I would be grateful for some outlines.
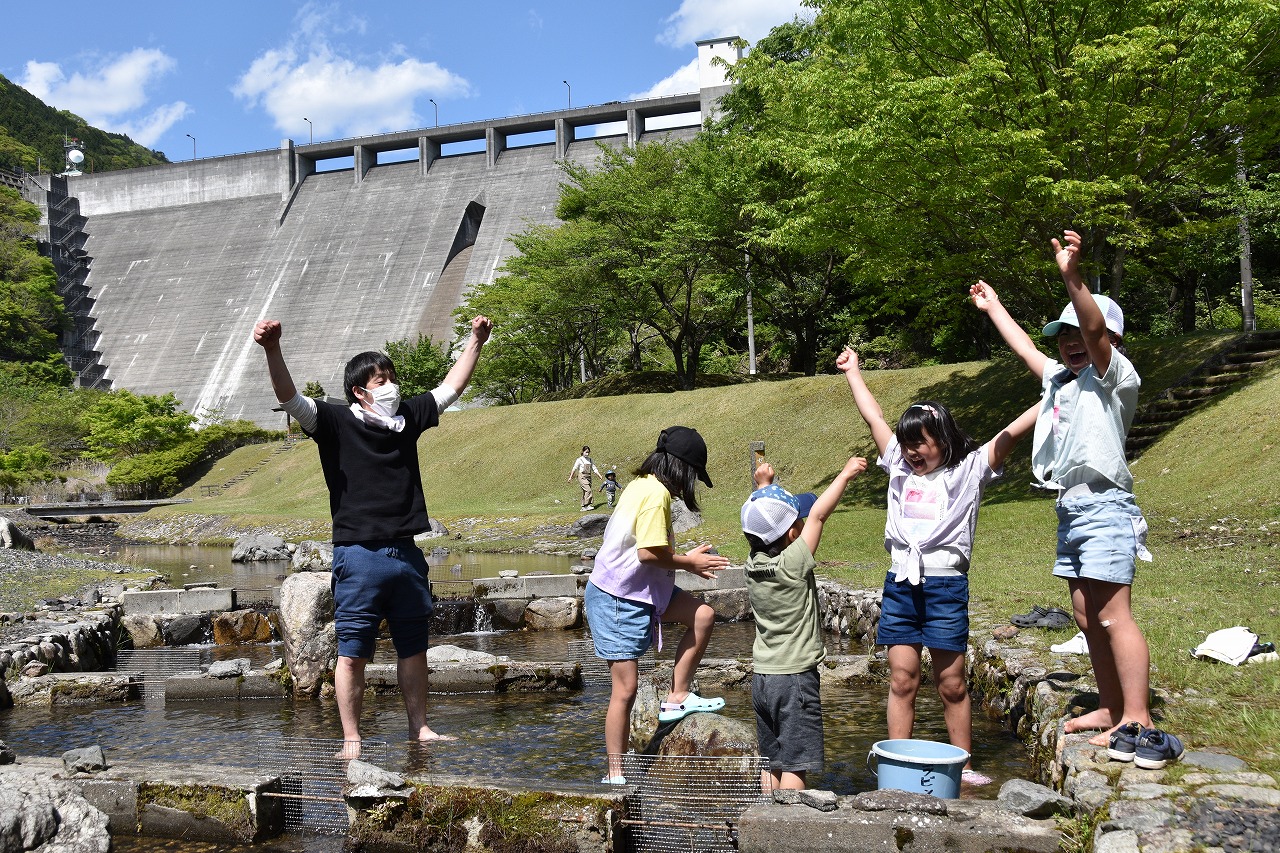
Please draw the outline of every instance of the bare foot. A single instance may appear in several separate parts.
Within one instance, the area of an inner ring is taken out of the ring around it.
[[[454,736],[444,735],[431,731],[420,735],[417,740],[420,742],[447,742],[456,741],[458,738]]]
[[[1110,736],[1118,729],[1125,725],[1122,723],[1114,726],[1089,739],[1088,744],[1102,747],[1110,745]],[[1138,721],[1143,728],[1151,728],[1151,722],[1149,719],[1145,724]]]
[[[354,760],[359,758],[361,753],[361,740],[345,740],[339,752],[334,755],[335,759],[346,761]]]
[[[1119,725],[1112,717],[1109,711],[1105,709],[1097,709],[1083,715],[1067,720],[1064,727],[1066,734],[1084,731],[1109,730]]]

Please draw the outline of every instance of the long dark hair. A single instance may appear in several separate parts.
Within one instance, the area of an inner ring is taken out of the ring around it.
[[[952,468],[980,445],[960,428],[947,408],[938,402],[927,400],[915,403],[906,410],[899,420],[895,433],[900,445],[904,447],[918,445],[924,441],[926,432],[933,438],[943,453],[942,468]]]
[[[694,467],[675,456],[662,450],[654,450],[633,473],[637,476],[652,475],[675,497],[680,498],[692,511],[699,511],[699,506],[696,500],[695,487],[698,477]]]

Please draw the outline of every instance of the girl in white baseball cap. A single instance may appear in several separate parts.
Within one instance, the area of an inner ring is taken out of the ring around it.
[[[1133,743],[1115,743],[1152,727],[1149,704],[1149,648],[1131,610],[1131,591],[1137,559],[1151,560],[1145,545],[1147,524],[1133,496],[1133,479],[1125,460],[1125,441],[1138,404],[1140,378],[1121,347],[1125,321],[1120,307],[1108,297],[1090,293],[1079,270],[1081,235],[1068,229],[1062,241],[1052,240],[1055,258],[1071,299],[1059,319],[1044,326],[1043,334],[1056,337],[1060,362],[1045,356],[1003,306],[994,290],[982,280],[969,289],[975,307],[987,314],[1008,345],[1042,383],[1043,397],[1034,433],[1032,455],[1033,472],[1042,487],[1057,491],[1058,541],[1054,575],[1068,580],[1076,621],[1086,638],[1099,696],[1099,708],[1066,722],[1066,732],[1102,730],[1090,743],[1115,749],[1111,754],[1133,756]]]

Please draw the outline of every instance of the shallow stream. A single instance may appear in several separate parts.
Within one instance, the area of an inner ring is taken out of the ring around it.
[[[603,722],[609,692],[606,687],[590,687],[577,694],[431,694],[429,720],[437,731],[458,736],[458,741],[424,747],[407,741],[403,704],[399,695],[368,697],[361,728],[366,737],[388,741],[388,769],[418,775],[470,775],[576,786],[595,783],[604,773]],[[341,729],[333,701],[249,700],[234,702],[165,703],[155,701],[50,709],[15,708],[0,714],[0,738],[20,755],[58,756],[67,749],[100,744],[111,760],[140,759],[231,764],[254,768],[258,741],[268,737],[337,738]],[[884,738],[885,686],[873,685],[861,688],[829,688],[822,693],[826,749],[826,768],[809,785],[847,795],[875,788],[875,780],[865,765],[871,744]],[[229,563],[229,549],[150,547],[128,550],[130,562],[148,565],[168,575],[173,586],[207,579],[238,587],[242,602],[251,590],[276,591],[287,565],[247,567]],[[973,722],[974,766],[994,778],[992,785],[965,792],[967,796],[994,797],[1004,779],[1031,777],[1027,750],[998,724],[976,710]],[[585,635],[579,630],[543,632],[482,632],[433,637],[433,645],[445,643],[528,661],[567,660],[569,641]],[[447,581],[495,575],[499,569],[565,572],[570,557],[459,554],[433,561],[432,575]],[[718,623],[707,657],[749,658],[754,628],[751,623]],[[947,740],[937,696],[926,685],[918,701],[916,738]],[[282,654],[278,644],[253,647],[202,647],[204,658],[251,657],[256,667]],[[727,692],[725,715],[753,725],[749,692]],[[325,838],[302,844],[295,839],[254,850],[329,850]],[[145,848],[119,845],[118,849],[174,849],[188,853],[231,848],[159,846],[155,841]],[[861,652],[847,647],[848,640],[829,635],[829,650],[834,653]],[[680,634],[669,630],[664,646],[674,650]],[[394,661],[390,647],[380,650],[377,661]]]

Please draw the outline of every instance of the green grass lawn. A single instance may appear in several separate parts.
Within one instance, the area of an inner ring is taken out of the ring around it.
[[[1149,519],[1154,563],[1139,565],[1133,607],[1153,651],[1153,686],[1171,695],[1163,723],[1194,747],[1222,747],[1271,773],[1280,774],[1280,663],[1232,667],[1192,659],[1188,653],[1210,631],[1243,623],[1265,639],[1280,640],[1280,427],[1273,410],[1280,395],[1280,368],[1272,368],[1245,387],[1220,397],[1165,435],[1133,465],[1138,499]],[[615,466],[623,483],[652,448],[660,428],[677,423],[697,427],[710,445],[709,471],[717,487],[702,492],[704,524],[692,533],[738,560],[747,556],[737,512],[750,489],[748,442],[762,441],[783,485],[795,491],[823,488],[851,454],[874,458],[874,446],[841,376],[831,375],[682,392],[605,397],[452,412],[421,441],[424,476],[430,514],[452,527],[469,518],[500,525],[515,537],[548,523],[570,523],[577,515],[577,485],[565,479],[584,442],[602,469]],[[1066,585],[1050,577],[1056,522],[1051,501],[1029,488],[1029,440],[1012,453],[1005,478],[988,490],[978,530],[972,572],[974,608],[1002,619],[1038,603],[1067,606]],[[983,441],[1038,398],[1038,384],[1018,362],[1001,360],[866,374],[891,423],[915,399],[935,399],[947,404],[970,434]],[[325,537],[328,523],[327,497],[313,445],[305,442],[218,498],[200,498],[198,485],[186,493],[193,505],[155,510],[148,517],[194,513],[227,515],[239,523]],[[886,477],[874,466],[851,487],[825,532],[819,556],[823,575],[855,586],[879,587],[888,562],[882,544]],[[1199,335],[1134,346],[1131,355],[1144,378],[1144,399],[1149,399],[1224,343],[1225,336]],[[262,460],[270,448],[244,447],[218,464],[203,483],[218,483]],[[1044,647],[1072,636],[1074,628],[1044,633]]]

